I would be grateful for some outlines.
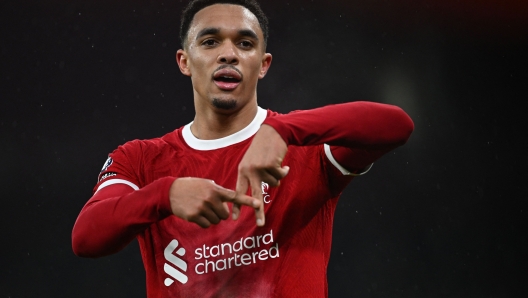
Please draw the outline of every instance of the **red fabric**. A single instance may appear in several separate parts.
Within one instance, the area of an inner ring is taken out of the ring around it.
[[[151,224],[163,219],[171,214],[170,203],[168,197],[170,187],[175,178],[171,177],[164,177],[135,192],[130,186],[123,184],[113,184],[98,191],[85,205],[77,219],[72,234],[72,243],[75,254],[85,257],[100,257],[118,252],[129,243],[141,232]]]
[[[102,170],[95,191],[107,182],[118,183],[99,189],[83,208],[74,227],[72,238],[75,253],[89,257],[99,257],[119,251],[136,236],[139,242],[147,279],[147,297],[327,297],[326,267],[330,257],[333,217],[339,195],[352,177],[342,175],[329,161],[322,146],[289,146],[283,165],[290,165],[290,171],[278,188],[265,188],[269,202],[265,204],[266,226],[256,227],[254,211],[243,207],[241,217],[236,221],[229,219],[205,229],[171,215],[168,194],[170,186],[176,177],[199,177],[213,180],[224,187],[234,189],[236,184],[237,167],[252,138],[218,149],[203,151],[193,149],[183,140],[181,128],[163,137],[150,140],[128,142],[109,155],[111,159]],[[406,137],[396,137],[384,128],[362,125],[370,132],[360,132],[359,128],[349,129],[353,122],[339,113],[344,107],[285,115],[269,112],[266,122],[273,126],[292,145],[311,145],[324,142],[336,145],[348,145],[354,148],[335,147],[332,151],[338,161],[351,160],[358,165],[368,163],[372,152],[388,150],[405,141]],[[233,250],[238,240],[251,238],[249,245],[238,251]],[[122,181],[136,185],[140,190],[134,191]],[[250,244],[259,237],[261,242],[257,247]],[[377,138],[369,137],[369,133],[382,134]],[[322,115],[335,112],[334,118]],[[374,107],[361,105],[363,109],[370,110]],[[318,118],[335,119],[331,123]],[[308,133],[308,129],[316,129],[315,134]],[[274,258],[270,257],[270,251],[276,253]],[[398,122],[391,127],[403,126]],[[265,235],[270,242],[263,242]],[[359,150],[368,151],[365,156]],[[226,248],[221,255],[220,248]]]
[[[401,108],[390,105],[371,102],[359,101],[341,104],[331,105],[311,110],[299,111],[267,118],[263,123],[271,126],[278,132],[288,145],[306,146],[325,143],[330,145],[334,157],[342,166],[351,171],[361,169],[373,162],[387,152],[405,143],[414,129],[414,125],[411,119]]]

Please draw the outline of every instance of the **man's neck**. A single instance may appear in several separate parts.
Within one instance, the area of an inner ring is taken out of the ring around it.
[[[238,132],[250,124],[257,114],[257,105],[255,101],[254,103],[248,103],[241,108],[231,113],[218,111],[211,109],[197,109],[195,118],[190,128],[192,133],[196,138],[204,140],[209,140],[222,138]]]

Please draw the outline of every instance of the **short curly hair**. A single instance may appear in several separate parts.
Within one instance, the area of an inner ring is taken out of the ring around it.
[[[257,1],[253,0],[191,0],[183,11],[181,16],[180,37],[182,47],[185,47],[185,44],[190,26],[195,15],[199,11],[206,7],[217,4],[228,4],[239,5],[244,7],[253,13],[256,17],[263,33],[264,39],[264,47],[266,46],[268,38],[268,20]]]

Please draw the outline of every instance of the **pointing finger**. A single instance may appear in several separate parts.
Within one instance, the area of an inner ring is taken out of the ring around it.
[[[232,190],[220,187],[218,190],[221,195],[221,200],[224,202],[231,202],[237,205],[244,205],[248,206],[252,208],[258,208],[260,207],[261,203],[258,199],[251,197],[241,193],[236,192]]]
[[[236,190],[237,194],[246,194],[248,189],[248,183],[246,179],[239,173],[237,181]],[[232,212],[232,216],[233,220],[237,220],[239,218],[241,210],[240,207],[242,207],[238,204],[234,202]]]
[[[257,226],[264,226],[265,222],[265,217],[263,200],[262,187],[261,189],[262,182],[257,178],[253,178],[251,181],[251,188],[252,196],[257,199],[261,203],[259,207],[255,209],[256,220]]]

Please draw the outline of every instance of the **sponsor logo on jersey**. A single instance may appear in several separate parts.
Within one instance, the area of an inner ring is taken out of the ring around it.
[[[247,266],[271,259],[279,258],[280,255],[278,243],[274,242],[273,229],[269,233],[253,236],[243,237],[233,242],[227,242],[209,246],[205,244],[195,249],[195,259],[197,262],[194,268],[196,274],[202,275],[218,271],[222,271],[243,266]],[[166,263],[164,263],[164,271],[169,277],[165,278],[164,282],[165,286],[169,287],[176,281],[186,285],[188,281],[187,271],[188,267],[187,263],[183,258],[186,253],[185,247],[181,246],[178,240],[173,239],[165,249],[164,252]]]
[[[274,242],[273,233],[272,229],[270,232],[262,235],[243,237],[236,241],[231,243],[227,242],[211,246],[204,245],[195,249],[195,259],[199,261],[195,266],[195,272],[200,275],[218,271],[228,270],[236,267],[253,265],[258,262],[279,257],[279,244]]]
[[[99,180],[99,182],[109,177],[115,176],[118,174],[114,172],[108,172],[104,174],[104,176],[103,174]]]
[[[183,273],[187,271],[187,263],[179,257],[184,257],[186,250],[182,247],[178,248],[179,242],[174,238],[164,250],[164,256],[167,262],[171,264],[165,263],[164,266],[164,271],[172,278],[166,278],[164,281],[165,286],[169,286],[173,284],[175,280],[179,281],[180,283],[184,284],[188,281],[188,277]],[[179,268],[181,270],[177,270],[175,267]],[[175,251],[176,255],[173,255]]]
[[[113,159],[110,157],[108,157],[108,158],[104,164],[100,172],[103,172],[108,169],[109,166],[113,163]]]
[[[261,185],[263,197],[264,203],[268,204],[269,203],[271,202],[270,195],[268,192],[269,190],[269,184],[262,182]]]

